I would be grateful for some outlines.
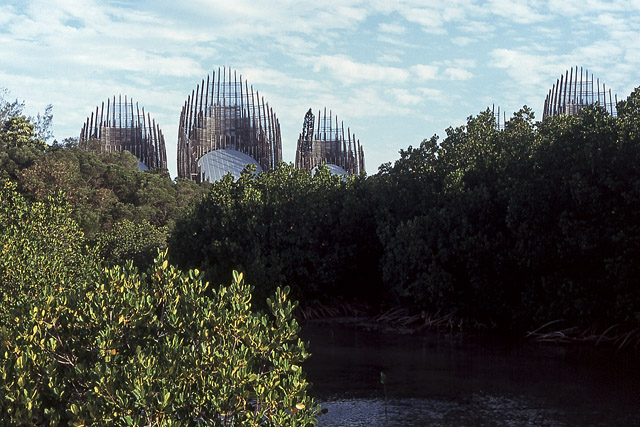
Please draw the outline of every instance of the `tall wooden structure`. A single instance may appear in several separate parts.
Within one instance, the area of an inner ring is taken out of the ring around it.
[[[345,135],[344,125],[336,116],[334,122],[330,111],[328,117],[326,107],[322,115],[319,110],[317,123],[311,109],[305,115],[302,132],[298,137],[295,163],[295,167],[312,171],[318,164],[327,164],[332,172],[353,175],[361,174],[365,169],[364,151],[356,137],[348,127]]]
[[[222,73],[219,67],[217,73],[215,71],[198,85],[187,98],[181,111],[178,133],[178,158],[177,165],[179,177],[192,179],[199,182],[211,177],[203,172],[203,159],[206,154],[218,151],[228,153],[239,152],[255,160],[262,170],[272,170],[282,159],[282,148],[279,122],[272,110],[260,95],[234,70],[223,68]],[[224,162],[208,163],[215,168],[225,168]],[[247,157],[237,155],[236,160]]]
[[[500,106],[497,106],[497,110],[495,104],[493,104],[492,107],[491,112],[495,122],[495,128],[498,130],[504,130],[508,121],[506,114],[506,111],[502,110],[502,117],[501,114],[501,110]]]
[[[549,91],[545,101],[543,113],[543,120],[548,117],[562,114],[575,115],[584,107],[597,103],[608,111],[613,116],[617,115],[616,107],[617,103],[617,95],[612,96],[611,89],[607,89],[604,83],[601,84],[599,79],[594,79],[593,73],[589,74],[588,70],[576,67],[566,71],[566,73],[560,77]]]
[[[140,169],[167,168],[166,150],[164,137],[159,127],[151,117],[149,113],[145,113],[144,107],[140,108],[137,102],[134,104],[133,100],[119,95],[107,100],[97,107],[86,120],[81,130],[79,143],[82,148],[103,153],[129,151],[140,160]]]

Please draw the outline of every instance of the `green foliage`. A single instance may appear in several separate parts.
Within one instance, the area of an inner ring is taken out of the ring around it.
[[[75,223],[70,217],[70,207],[62,195],[48,198],[45,202],[28,203],[16,190],[16,185],[8,181],[0,181],[0,248],[2,256],[0,258],[0,282],[4,296],[2,307],[2,316],[12,316],[9,312],[14,309],[20,311],[22,302],[40,298],[39,289],[52,283],[65,287],[84,280],[95,268],[92,253],[85,249],[83,235]]]
[[[257,283],[279,285],[290,283],[296,296],[308,302],[340,299],[409,305],[418,310],[452,312],[507,329],[520,330],[561,318],[578,325],[640,323],[640,291],[636,286],[640,262],[640,209],[640,146],[638,142],[640,115],[640,88],[619,105],[618,118],[595,106],[582,110],[578,116],[561,116],[535,123],[532,110],[525,106],[501,130],[489,110],[468,118],[466,125],[448,129],[442,142],[435,136],[401,152],[399,161],[381,166],[377,176],[340,179],[323,170],[314,177],[284,164],[270,174],[246,175],[236,182],[229,178],[213,185],[212,191],[176,228],[170,240],[173,256],[182,266],[202,267],[212,280],[221,281],[234,269],[241,269]]]
[[[46,146],[44,141],[36,137],[33,124],[24,116],[12,116],[7,119],[0,130],[0,145],[4,148],[32,147],[40,150],[44,150]]]
[[[33,164],[37,159],[43,155],[45,145],[44,141],[36,137],[34,130],[34,125],[24,116],[10,116],[0,122],[0,179],[8,179],[15,180],[19,174],[20,170]],[[5,114],[9,114],[15,110],[15,106],[5,106],[4,111],[0,111],[0,115]]]
[[[51,129],[53,118],[53,106],[50,104],[46,106],[43,114],[38,113],[36,117],[27,117],[23,116],[24,103],[17,100],[11,101],[4,99],[8,96],[9,92],[6,88],[0,88],[0,127],[6,126],[6,123],[12,119],[20,121],[26,121],[32,124],[31,130],[39,148],[44,148],[44,144],[53,136]],[[22,129],[22,132],[18,131],[18,135],[25,133],[24,126],[18,126],[17,129]],[[0,139],[1,141],[3,131],[0,129]],[[15,133],[15,124],[8,126],[13,128]]]
[[[97,234],[96,240],[97,250],[100,257],[107,265],[124,265],[127,260],[131,260],[135,266],[141,269],[145,269],[152,264],[158,251],[166,249],[167,245],[168,231],[167,227],[157,227],[151,224],[145,219],[138,223],[134,223],[126,219],[113,225],[111,230],[107,232]]]
[[[128,152],[103,154],[98,154],[75,147],[74,141],[67,141],[65,147],[58,145],[17,173],[17,180],[22,191],[32,199],[41,200],[60,191],[65,191],[73,207],[73,216],[89,239],[97,238],[97,233],[109,233],[117,223],[126,220],[137,223],[147,222],[156,228],[165,226],[171,229],[176,218],[182,215],[193,201],[202,196],[207,186],[199,186],[191,181],[179,180],[174,184],[164,172],[154,171],[139,172],[137,159]]]
[[[374,299],[380,297],[378,265],[380,247],[375,232],[375,217],[369,190],[363,177],[345,178],[331,174],[326,167],[319,168],[313,177],[307,171],[282,163],[275,170],[257,175],[247,172],[236,182],[229,176],[213,184],[210,192],[183,220],[178,222],[170,240],[170,253],[180,266],[202,268],[213,283],[226,280],[234,269],[243,271],[254,283],[258,283],[257,295],[266,296],[277,286],[291,285],[294,296],[308,300],[344,298]]]
[[[437,146],[434,139],[424,142],[419,149],[402,152],[399,161],[382,169],[380,179],[386,190],[385,203],[398,214],[380,216],[379,228],[384,246],[383,269],[385,282],[399,301],[426,310],[453,311],[511,329],[527,328],[560,318],[581,325],[640,322],[640,293],[637,288],[640,220],[637,207],[640,202],[640,147],[636,138],[640,93],[637,89],[621,106],[619,115],[616,119],[597,106],[585,109],[577,116],[560,116],[535,124],[530,110],[526,107],[515,114],[504,130],[498,130],[489,111],[468,119],[466,126],[447,130],[447,137]]]
[[[145,220],[154,227],[172,228],[174,222],[194,200],[200,198],[206,190],[206,185],[199,186],[190,181],[179,180],[173,184],[166,170],[152,170],[145,173],[138,171],[138,160],[128,152],[101,154],[80,149],[77,138],[65,138],[61,144],[56,141],[49,147],[45,143],[53,136],[51,130],[53,117],[52,106],[48,105],[43,113],[34,118],[22,115],[25,103],[7,101],[7,89],[0,88],[0,178],[17,182],[19,191],[29,199],[43,201],[61,191],[66,194],[73,207],[73,216],[89,239],[97,238],[96,233],[110,233],[114,224],[124,220],[140,223]]]
[[[211,289],[198,271],[181,272],[167,262],[164,251],[147,272],[141,274],[131,264],[99,271],[90,253],[83,256],[82,236],[69,215],[68,205],[61,200],[29,203],[17,193],[13,184],[4,183],[0,195],[0,221],[7,226],[0,229],[0,284],[3,301],[0,307],[0,419],[11,425],[104,424],[129,425],[247,425],[286,426],[314,424],[318,408],[307,394],[308,386],[300,364],[307,358],[306,345],[297,338],[299,327],[292,315],[296,305],[288,299],[289,290],[278,288],[267,302],[268,314],[253,312],[251,305],[251,289],[236,272],[230,286]]]
[[[9,95],[9,90],[5,88],[0,88],[0,125],[5,123],[10,117],[21,116],[24,108],[24,102],[20,102],[16,99],[17,100],[11,101],[4,99]]]

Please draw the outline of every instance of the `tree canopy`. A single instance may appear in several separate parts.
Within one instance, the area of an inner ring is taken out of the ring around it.
[[[183,272],[168,264],[165,253],[161,253],[147,272],[141,274],[130,262],[123,266],[100,269],[98,256],[84,245],[83,236],[70,216],[69,204],[60,198],[39,202],[29,202],[16,192],[15,184],[3,182],[0,191],[0,238],[0,287],[2,298],[0,309],[0,419],[15,425],[85,424],[90,423],[125,425],[247,425],[288,426],[313,424],[319,408],[310,397],[301,364],[308,357],[305,344],[297,338],[299,327],[292,315],[296,305],[288,299],[289,290],[278,288],[266,303],[267,313],[254,312],[251,305],[251,287],[244,282],[242,274],[234,273],[230,286],[211,287],[197,270]]]

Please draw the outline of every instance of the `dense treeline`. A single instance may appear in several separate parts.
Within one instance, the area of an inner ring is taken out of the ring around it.
[[[640,92],[636,91],[627,101],[620,104],[617,119],[598,108],[585,109],[579,116],[561,116],[536,124],[528,108],[518,112],[503,131],[496,130],[490,112],[470,118],[466,126],[448,130],[446,138],[439,144],[433,139],[403,153],[400,160],[380,174],[393,202],[388,205],[401,207],[391,217],[384,253],[384,277],[398,299],[432,310],[457,310],[462,314],[494,322],[505,328],[525,328],[560,318],[582,326],[597,323],[604,325],[624,321],[640,323],[640,291],[638,283],[640,177],[639,173],[640,147],[638,137]],[[408,195],[394,191],[406,181],[422,189]]]
[[[639,255],[640,155],[640,90],[636,90],[627,101],[620,103],[617,119],[598,107],[587,108],[577,116],[561,116],[537,123],[528,107],[516,113],[501,131],[489,110],[469,119],[463,127],[449,128],[442,142],[435,136],[401,152],[399,161],[381,166],[379,173],[370,177],[335,178],[322,168],[313,176],[283,164],[270,174],[246,175],[236,183],[230,179],[214,184],[209,194],[185,217],[178,221],[170,242],[171,255],[181,266],[202,268],[216,283],[227,279],[232,268],[240,268],[268,293],[274,285],[290,284],[303,303],[346,301],[368,302],[379,306],[399,304],[428,312],[452,312],[506,329],[523,330],[558,318],[577,325],[610,325],[617,322],[640,323]]]
[[[167,240],[176,219],[207,191],[207,185],[198,185],[192,181],[181,179],[171,180],[166,170],[138,171],[138,159],[128,152],[99,154],[78,148],[77,139],[71,138],[48,145],[37,134],[38,129],[27,117],[18,115],[21,111],[21,104],[14,102],[11,109],[5,103],[5,107],[0,109],[0,116],[7,115],[0,128],[0,179],[8,179],[16,183],[20,192],[32,201],[42,201],[61,192],[65,194],[72,207],[72,217],[78,224],[91,245],[96,246],[104,259],[111,264],[121,263],[132,258],[139,267],[150,266],[158,250],[166,248]],[[40,133],[48,133],[46,126],[41,125]]]
[[[347,179],[330,173],[326,167],[320,168],[313,177],[308,171],[297,169],[290,164],[281,163],[276,169],[267,174],[257,175],[247,172],[235,183],[230,176],[213,184],[212,189],[187,216],[177,222],[170,244],[170,255],[179,265],[202,268],[213,282],[226,281],[232,269],[240,269],[255,283],[265,284],[257,290],[268,294],[274,286],[291,285],[296,298],[304,298],[308,305],[311,301],[334,299],[377,301],[383,294],[378,266],[381,258],[380,245],[376,236],[375,209],[366,179],[361,177]]]
[[[26,117],[5,121],[0,159],[2,176],[17,182],[19,191],[35,202],[64,190],[73,208],[72,215],[93,247],[112,265],[133,258],[139,266],[149,265],[157,249],[170,248],[169,257],[183,268],[200,268],[213,283],[228,283],[235,268],[257,285],[258,301],[278,287],[289,285],[304,307],[320,303],[364,302],[380,309],[399,304],[420,311],[456,314],[507,329],[523,330],[560,318],[577,325],[599,324],[604,326],[618,322],[639,323],[640,301],[635,279],[638,275],[640,180],[638,176],[640,93],[638,89],[619,105],[617,118],[596,107],[587,108],[576,116],[559,116],[537,123],[528,107],[516,113],[503,129],[498,129],[489,110],[469,118],[464,126],[448,129],[442,140],[435,136],[401,152],[399,161],[383,165],[375,176],[338,177],[321,168],[313,175],[283,163],[270,173],[246,173],[236,183],[230,177],[206,186],[183,180],[171,181],[164,171],[138,172],[135,158],[128,153],[96,154],[75,148],[73,141],[45,146]]]

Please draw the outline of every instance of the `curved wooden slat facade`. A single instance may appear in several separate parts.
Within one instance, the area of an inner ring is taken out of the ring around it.
[[[219,67],[217,73],[215,71],[198,85],[186,99],[181,112],[178,132],[178,153],[177,168],[179,177],[192,179],[199,182],[205,178],[197,161],[211,151],[222,149],[235,150],[250,156],[266,171],[274,168],[282,159],[282,148],[279,122],[272,110],[260,95],[234,70],[223,68],[222,73]]]
[[[167,168],[166,148],[163,134],[159,127],[147,112],[131,99],[127,100],[126,96],[122,100],[122,95],[107,100],[97,107],[86,120],[80,134],[80,147],[94,151],[103,152],[121,152],[127,150],[137,157],[141,163],[150,169],[155,168]]]
[[[543,114],[543,120],[548,117],[562,114],[575,115],[584,107],[597,103],[604,108],[612,115],[616,116],[617,95],[613,96],[611,90],[606,88],[604,83],[601,84],[599,79],[594,79],[593,73],[589,74],[588,70],[576,67],[566,71],[556,82],[549,91],[545,100]]]
[[[336,115],[334,123],[330,110],[328,117],[326,107],[322,115],[318,110],[318,123],[310,108],[305,115],[302,132],[299,136],[297,144],[295,167],[311,171],[318,165],[323,163],[340,167],[350,175],[357,175],[365,170],[364,150],[354,134],[347,128],[346,135],[343,122],[339,122]]]

